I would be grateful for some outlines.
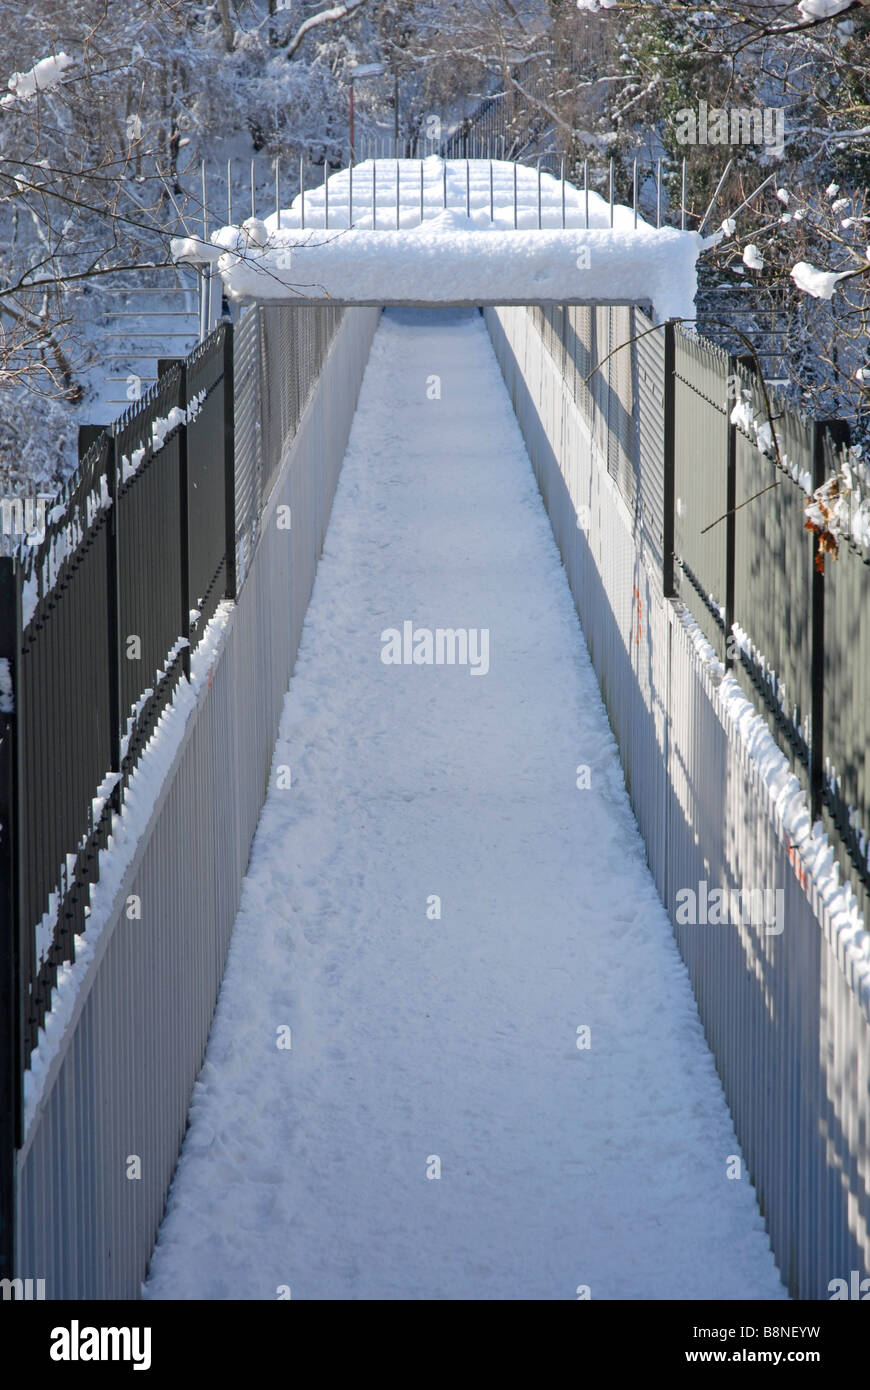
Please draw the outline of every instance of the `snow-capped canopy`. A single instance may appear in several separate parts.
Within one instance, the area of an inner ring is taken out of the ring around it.
[[[586,192],[543,171],[506,161],[429,159],[368,161],[332,174],[321,186],[298,196],[287,210],[214,231],[208,243],[193,237],[175,238],[172,247],[175,260],[215,264],[232,299],[331,301],[350,304],[407,305],[413,304],[652,303],[659,317],[692,316],[696,281],[694,265],[706,241],[696,233],[652,227],[627,207],[615,206],[611,228],[609,205],[593,191]]]

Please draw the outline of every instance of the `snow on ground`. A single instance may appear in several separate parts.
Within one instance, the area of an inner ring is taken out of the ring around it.
[[[785,1298],[749,1182],[726,1179],[726,1164],[740,1152],[667,917],[655,893],[592,667],[526,453],[482,320],[472,313],[388,312],[375,339],[282,722],[214,1023],[145,1296],[173,1299],[421,1299],[575,1299],[584,1285],[595,1299]],[[470,665],[384,664],[382,634],[410,622],[425,656],[424,629],[455,628],[489,633],[489,669],[475,678]],[[591,787],[578,790],[578,765],[588,765]]]
[[[696,284],[696,261],[706,241],[695,232],[653,228],[627,208],[615,206],[611,228],[609,207],[595,192],[586,193],[543,172],[507,161],[443,160],[433,155],[429,159],[369,161],[333,174],[326,185],[299,196],[286,211],[217,229],[207,243],[193,236],[173,238],[172,254],[179,263],[215,263],[230,297],[287,300],[303,297],[361,303],[509,303],[549,301],[653,302],[659,317],[692,317]]]

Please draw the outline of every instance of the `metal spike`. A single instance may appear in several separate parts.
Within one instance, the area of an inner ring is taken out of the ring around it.
[[[713,196],[701,222],[697,230],[699,234],[703,232],[704,227],[705,227],[727,177],[734,162],[732,157],[727,163],[714,192]]]

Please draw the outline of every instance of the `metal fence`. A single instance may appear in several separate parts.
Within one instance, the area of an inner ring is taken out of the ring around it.
[[[294,435],[319,377],[321,367],[342,319],[343,310],[333,306],[263,306],[244,311],[235,334],[236,389],[235,439],[236,443],[235,503],[238,583],[243,582],[259,533],[259,518],[275,481],[287,440]]]
[[[552,83],[551,69],[543,57],[532,57],[510,66],[502,89],[483,98],[441,145],[439,153],[446,158],[486,157],[508,159],[526,159],[533,151],[540,153],[543,165],[553,171],[558,167],[559,159],[553,148],[540,150],[541,143],[553,145],[547,138],[552,122],[543,114],[549,103]]]
[[[196,394],[189,395],[188,363],[174,363],[146,395],[92,445],[50,513],[42,540],[0,560],[6,576],[0,627],[15,705],[17,803],[11,831],[16,840],[15,958],[19,997],[16,1008],[21,1063],[26,1066],[49,1005],[59,965],[75,960],[74,938],[84,930],[90,884],[129,776],[189,657],[196,604],[214,605],[226,547],[226,473],[232,474],[232,438],[226,431],[226,402],[231,399],[231,327],[222,324],[190,362]]]
[[[124,803],[130,778],[222,599],[235,598],[257,544],[262,513],[335,334],[342,310],[287,307],[246,311],[239,327],[240,352],[234,365],[232,324],[223,321],[186,359],[164,359],[155,385],[95,440],[49,511],[43,534],[13,544],[0,559],[0,1196],[0,1277],[10,1273],[14,1155],[23,1138],[23,1079],[51,1003],[59,968],[75,961],[76,938],[85,933],[100,856]],[[235,441],[236,413],[242,429]]]
[[[94,948],[81,967],[73,1012],[37,1086],[27,1085],[25,1141],[17,1156],[17,1277],[44,1278],[46,1298],[136,1299],[140,1294],[186,1125],[192,1087],[200,1069],[250,850],[272,767],[274,742],[377,315],[377,310],[348,310],[300,422],[284,443],[282,466],[258,521],[257,542],[235,603],[226,606],[192,660],[191,685],[167,713],[162,742],[149,750],[149,793],[128,808],[137,820],[119,840],[119,856],[95,897]],[[273,354],[274,369],[291,376],[302,339],[283,333],[287,356]],[[237,347],[247,320],[259,335],[256,309],[245,313],[234,338]],[[140,1180],[128,1181],[126,1155],[141,1158]],[[141,907],[139,920],[127,920],[131,895]],[[292,511],[292,530],[278,523]],[[236,436],[238,464],[245,444]]]
[[[813,562],[814,541],[803,528],[806,495],[790,473],[828,474],[837,460],[837,430],[772,411],[785,468],[779,468],[730,417],[735,390],[761,391],[745,366],[671,326],[637,337],[653,326],[641,309],[632,309],[633,398],[606,353],[608,325],[601,310],[540,311],[496,308],[485,313],[563,559],[623,763],[625,779],[659,893],[668,909],[780,1269],[793,1297],[826,1298],[831,1280],[870,1272],[870,994],[835,907],[804,867],[753,757],[720,693],[720,676],[698,659],[692,617],[726,659],[796,767],[801,755],[782,730],[809,730],[808,788],[823,747],[823,820],[841,857],[859,836],[867,737],[867,641],[860,628],[870,569],[848,546],[820,575]],[[732,890],[760,884],[782,888],[781,931],[769,934],[763,925],[682,925],[676,911],[678,890],[703,881]],[[618,406],[634,416],[634,476],[615,464],[602,423]],[[725,644],[725,611],[738,625],[743,646]],[[701,542],[730,526],[732,534],[716,549]],[[823,650],[823,707],[813,691]],[[700,538],[702,529],[730,509],[732,514]],[[600,363],[598,392],[586,378]],[[839,826],[833,811],[835,794],[842,808]],[[824,645],[813,648],[821,619]],[[682,561],[692,559],[694,583]]]
[[[767,722],[811,798],[814,818],[821,819],[866,916],[870,902],[870,771],[865,753],[870,739],[870,636],[861,616],[870,601],[870,561],[850,542],[843,542],[838,559],[828,558],[822,574],[816,565],[820,543],[805,527],[806,486],[817,487],[841,467],[848,432],[839,421],[813,422],[795,413],[759,381],[750,361],[672,323],[657,329],[641,308],[553,306],[526,310],[555,361],[630,512],[636,537],[662,578],[663,593],[681,598],[725,667],[732,671]],[[750,415],[760,427],[769,424],[771,442],[761,448]]]
[[[869,651],[860,616],[870,600],[870,562],[849,542],[843,542],[838,559],[822,557],[818,537],[805,529],[806,486],[816,488],[841,469],[848,432],[842,422],[806,420],[762,388],[751,366],[697,336],[674,327],[674,411],[673,416],[674,590],[693,614],[727,670],[731,669],[764,718],[810,797],[813,818],[822,820],[865,914],[870,903],[870,787],[864,753],[870,739],[870,703],[864,698]],[[734,409],[735,401],[749,408],[742,413]],[[759,442],[757,425],[768,435]]]

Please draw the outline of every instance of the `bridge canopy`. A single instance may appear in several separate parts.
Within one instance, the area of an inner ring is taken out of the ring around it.
[[[693,315],[697,258],[706,243],[698,233],[653,227],[627,206],[611,206],[594,191],[581,189],[542,170],[508,161],[474,159],[446,160],[436,158],[372,160],[328,174],[321,186],[300,193],[287,209],[215,230],[208,241],[192,237],[175,238],[172,247],[175,260],[216,266],[229,299],[396,306],[558,303],[651,305],[659,318]]]

